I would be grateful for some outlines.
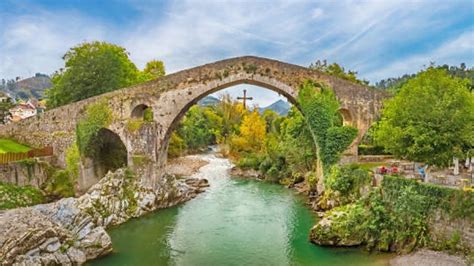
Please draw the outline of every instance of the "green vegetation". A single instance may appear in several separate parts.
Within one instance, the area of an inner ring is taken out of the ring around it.
[[[57,199],[65,197],[71,197],[75,195],[75,179],[69,171],[65,170],[55,169],[51,176],[50,175],[44,184],[43,183],[44,190],[47,194],[49,198],[53,199]]]
[[[385,103],[381,120],[378,124],[375,133],[375,140],[379,145],[384,146],[385,150],[398,157],[440,166],[447,166],[454,156],[462,158],[474,147],[474,95],[467,91],[468,81],[451,77],[446,70],[430,67],[405,83],[397,95]]]
[[[5,118],[8,116],[9,112],[9,111],[14,105],[11,99],[9,98],[8,97],[6,101],[0,101],[0,124],[4,124],[5,122]],[[4,94],[0,92],[0,96],[3,96]]]
[[[436,66],[432,63],[430,67],[443,70],[447,72],[451,77],[455,77],[468,80],[469,84],[468,89],[472,92],[474,89],[474,67],[468,68],[465,63],[461,63],[460,66],[452,66],[446,65]],[[376,83],[375,87],[378,88],[387,90],[393,93],[393,94],[397,94],[400,90],[405,84],[407,82],[411,79],[417,76],[416,74],[406,74],[402,76],[395,78],[390,78],[384,79]]]
[[[170,157],[174,157],[182,155],[185,153],[191,153],[199,151],[206,148],[208,145],[225,142],[225,140],[237,125],[233,124],[235,120],[229,120],[225,121],[225,117],[229,118],[228,114],[233,111],[233,104],[224,100],[218,106],[210,107],[192,106],[188,111],[178,126],[178,128],[170,135],[169,154]]]
[[[155,79],[165,75],[165,67],[163,62],[158,60],[152,60],[147,63],[142,73],[141,74],[141,80],[145,81]]]
[[[128,119],[126,126],[128,132],[133,133],[138,131],[142,126],[144,122],[143,119],[139,118],[132,118]]]
[[[154,118],[153,112],[152,108],[149,108],[149,107],[144,110],[143,121],[146,122],[153,122]]]
[[[269,180],[290,184],[303,181],[306,176],[315,183],[318,175],[314,174],[316,155],[320,155],[322,165],[328,170],[338,161],[342,153],[349,145],[357,134],[357,129],[341,126],[339,114],[339,104],[332,90],[325,86],[308,81],[301,87],[299,99],[305,117],[294,106],[290,111],[287,117],[283,117],[272,111],[268,110],[262,114],[244,109],[241,103],[231,100],[229,96],[224,96],[217,105],[208,107],[194,106],[189,110],[174,133],[170,136],[169,157],[179,156],[185,152],[194,152],[204,148],[211,144],[219,144],[222,148],[224,153],[234,160],[239,167],[257,169]]]
[[[71,48],[63,57],[65,61],[65,66],[55,73],[52,78],[53,87],[46,92],[48,99],[47,104],[49,108],[53,108],[101,94],[149,80],[164,75],[164,67],[163,62],[155,60],[148,63],[144,71],[140,72],[137,68],[134,63],[130,61],[128,52],[120,46],[104,42],[96,42],[83,43]]]
[[[0,210],[20,207],[29,206],[41,203],[43,203],[45,199],[41,191],[31,186],[19,186],[12,184],[4,183],[0,182]]]
[[[440,214],[449,221],[459,218],[474,222],[474,193],[420,183],[415,181],[393,176],[385,176],[381,187],[373,190],[366,196],[354,201],[348,205],[338,207],[326,213],[325,217],[332,219],[331,230],[324,230],[325,235],[318,235],[318,228],[312,231],[316,238],[323,239],[329,235],[334,238],[346,241],[354,236],[369,248],[384,251],[409,252],[418,247],[428,247],[438,249],[448,249],[454,251],[469,252],[459,238],[453,235],[447,239],[443,238],[432,239],[429,226]],[[346,226],[351,224],[356,226]]]
[[[328,64],[326,60],[320,61],[322,60],[318,60],[314,63],[311,63],[309,67],[310,69],[314,69],[325,73],[334,76],[356,83],[364,85],[368,85],[370,81],[364,80],[362,80],[357,77],[357,73],[358,72],[349,70],[346,72],[345,68],[336,63]]]
[[[323,210],[327,210],[335,207],[340,206],[357,201],[369,191],[371,186],[372,177],[369,173],[369,171],[355,164],[349,165],[342,166],[334,165],[329,173],[324,180],[325,190],[318,202],[318,207]]]
[[[32,149],[24,145],[18,143],[12,140],[8,139],[0,139],[0,154],[3,153],[9,153],[7,152],[18,153],[27,152]]]
[[[318,178],[322,178],[329,170],[340,158],[342,152],[347,148],[357,135],[357,129],[350,127],[336,125],[339,105],[334,93],[331,89],[322,84],[318,84],[307,80],[301,87],[298,96],[298,100],[305,118],[310,129],[317,149],[316,173]]]
[[[102,128],[106,128],[112,121],[113,117],[112,112],[109,107],[106,101],[102,101],[100,102],[94,103],[87,106],[85,111],[85,115],[78,123],[76,131],[76,141],[79,151],[82,156],[87,156],[91,157],[95,152],[95,148],[98,147],[90,142],[93,141],[99,132]]]
[[[188,111],[176,130],[171,136],[168,151],[169,157],[179,156],[187,152],[194,152],[205,148],[211,144],[219,144],[224,153],[234,160],[239,167],[257,169],[269,180],[287,183],[301,182],[306,174],[312,170],[315,157],[315,150],[311,134],[302,115],[294,106],[287,116],[283,117],[272,111],[268,110],[262,114],[245,110],[241,103],[232,100],[226,94],[217,105],[208,107],[194,106]]]

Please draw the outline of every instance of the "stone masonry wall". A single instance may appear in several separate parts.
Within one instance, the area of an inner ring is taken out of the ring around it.
[[[30,185],[38,188],[48,179],[47,172],[47,164],[39,163],[35,163],[29,166],[24,163],[20,162],[12,162],[7,164],[0,164],[0,182],[15,184],[21,186]],[[42,157],[40,161],[50,164],[55,162],[55,157]]]

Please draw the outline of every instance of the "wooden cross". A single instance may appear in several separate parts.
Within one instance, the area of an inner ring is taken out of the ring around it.
[[[253,97],[247,97],[247,93],[246,95],[247,90],[245,88],[243,91],[243,97],[237,97],[238,100],[243,100],[243,106],[245,110],[246,107],[246,100],[253,100]]]

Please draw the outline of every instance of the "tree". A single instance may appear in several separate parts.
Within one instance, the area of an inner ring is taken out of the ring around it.
[[[270,109],[268,109],[264,111],[262,115],[262,118],[266,121],[267,131],[269,133],[277,131],[277,129],[275,125],[275,121],[279,118],[279,115],[274,111]]]
[[[0,124],[4,124],[6,122],[5,119],[9,114],[9,109],[11,109],[14,105],[12,102],[11,98],[7,98],[5,101],[1,101],[0,104]]]
[[[242,121],[243,116],[247,113],[247,110],[243,107],[242,103],[232,99],[229,94],[225,94],[220,97],[220,102],[217,104],[216,109],[217,114],[223,119],[223,124],[221,132],[221,139],[219,139],[220,144],[226,141],[230,136],[239,132],[239,127]]]
[[[223,121],[221,117],[216,114],[210,107],[203,107],[196,105],[190,108],[177,129],[177,135],[183,140],[185,147],[190,151],[197,151],[200,149],[206,148],[208,145],[215,144],[220,135]],[[180,144],[179,139],[175,136],[172,144]]]
[[[142,73],[142,75],[141,79],[144,81],[155,79],[161,77],[165,75],[165,67],[163,62],[158,60],[152,60],[147,63]]]
[[[376,142],[385,148],[385,150],[398,157],[405,158],[409,160],[423,162],[440,166],[448,165],[453,156],[461,156],[474,146],[474,96],[468,91],[469,81],[450,76],[446,70],[441,68],[429,67],[405,83],[395,97],[385,103],[381,120],[377,126],[375,137]]]
[[[140,73],[136,66],[130,60],[127,51],[122,47],[109,43],[95,41],[97,42],[83,43],[70,49],[63,57],[65,61],[65,67],[56,72],[52,77],[53,87],[47,91],[48,100],[47,103],[48,107],[53,108],[90,97],[132,85],[140,81]]]
[[[433,67],[441,69],[445,69],[451,76],[469,80],[470,86],[466,88],[468,88],[471,92],[474,91],[474,67],[468,68],[465,63],[461,63],[459,67],[457,66],[450,66],[446,64],[439,66],[435,66],[435,64],[431,62],[430,67]],[[375,86],[376,88],[383,89],[387,90],[394,94],[398,93],[403,85],[409,80],[417,76],[414,74],[404,74],[403,76],[395,78],[391,78],[383,79],[376,83]]]
[[[263,151],[266,137],[266,122],[260,115],[256,109],[254,111],[244,116],[242,123],[240,127],[240,135],[232,137],[231,144],[232,148],[237,151],[251,152],[255,152],[257,153]]]
[[[343,79],[348,80],[352,82],[364,85],[368,85],[370,81],[358,79],[357,74],[359,74],[355,71],[350,70],[346,71],[343,67],[336,63],[328,64],[326,60],[320,61],[322,60],[318,60],[314,63],[311,63],[309,67],[311,69],[317,70],[326,73],[330,75],[336,76]]]

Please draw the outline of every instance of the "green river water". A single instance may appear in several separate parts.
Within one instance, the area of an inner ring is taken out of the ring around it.
[[[161,210],[118,226],[109,230],[115,251],[110,255],[93,261],[89,265],[268,265],[387,265],[389,255],[371,255],[359,249],[326,248],[311,244],[308,240],[309,229],[315,224],[315,216],[304,203],[304,199],[291,190],[279,185],[250,180],[231,178],[228,173],[230,166],[229,160],[217,158],[211,155],[199,155],[211,162],[200,169],[199,177],[207,178],[211,185],[206,192],[190,201],[178,206]]]

